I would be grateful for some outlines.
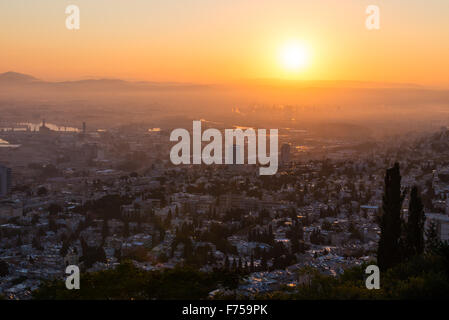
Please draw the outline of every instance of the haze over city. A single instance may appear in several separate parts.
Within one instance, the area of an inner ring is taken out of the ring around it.
[[[418,299],[449,298],[449,41],[448,0],[258,0],[200,0],[34,1],[0,1],[0,296],[0,300],[213,300]],[[171,309],[183,315],[213,314],[216,310],[188,304]]]

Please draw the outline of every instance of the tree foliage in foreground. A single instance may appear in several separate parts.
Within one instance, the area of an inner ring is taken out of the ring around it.
[[[131,262],[127,261],[112,270],[107,270],[91,273],[81,274],[80,290],[67,290],[63,281],[55,281],[46,283],[33,293],[33,298],[40,300],[113,300],[148,299],[174,300],[179,299],[203,299],[207,298],[210,292],[220,286],[235,288],[238,282],[238,278],[235,274],[220,272],[215,272],[207,273],[188,268],[181,268],[169,269],[161,271],[146,271],[136,268]]]
[[[290,290],[286,289],[271,293],[258,296],[255,298],[264,299],[290,299],[311,300],[322,299],[342,300],[355,299],[360,300],[373,299],[391,300],[410,299],[449,299],[449,244],[440,244],[434,253],[414,257],[405,262],[399,263],[385,272],[381,272],[380,277],[380,290],[367,290],[365,283],[366,276],[365,269],[367,265],[351,268],[345,271],[343,275],[338,278],[327,276],[317,273],[313,275],[310,285],[302,286],[296,290]]]

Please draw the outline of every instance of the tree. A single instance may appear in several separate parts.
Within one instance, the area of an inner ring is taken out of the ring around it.
[[[61,213],[63,209],[60,205],[56,203],[53,203],[49,205],[48,210],[50,215],[55,215],[59,213],[60,211]]]
[[[228,271],[230,266],[230,264],[228,256],[226,254],[224,262],[224,270]]]
[[[268,266],[265,251],[264,254],[262,256],[261,263],[261,267],[262,271],[264,271],[268,269]]]
[[[65,281],[58,280],[42,282],[38,290],[32,291],[33,299],[56,300],[97,300],[101,299],[110,300],[183,300],[190,299],[203,300],[208,298],[210,292],[220,286],[226,288],[235,289],[239,283],[239,275],[221,271],[208,273],[199,271],[189,267],[179,267],[157,271],[146,271],[138,268],[130,261],[125,261],[114,269],[95,272],[88,272],[83,275],[84,290],[66,290]]]
[[[254,264],[254,258],[253,254],[251,254],[250,259],[250,272],[254,272],[255,269]]]
[[[49,230],[55,232],[58,230],[58,227],[56,222],[54,218],[49,218]]]
[[[81,245],[83,254],[81,258],[81,259],[84,263],[85,268],[90,268],[94,263],[99,262],[106,262],[106,255],[103,246],[95,247],[96,246],[90,247],[85,240],[81,236],[80,241]]]
[[[363,240],[363,236],[360,231],[361,230],[357,229],[353,222],[351,222],[348,229],[348,232],[350,232],[350,238],[362,241]]]
[[[108,237],[109,233],[108,221],[105,217],[103,220],[102,235],[103,240],[104,240]]]
[[[164,241],[166,232],[165,229],[162,228],[159,233],[159,242],[163,242]]]
[[[43,249],[43,248],[40,242],[40,238],[39,240],[37,236],[33,238],[32,243],[32,247],[36,249],[37,250],[42,251]]]
[[[32,225],[36,225],[39,221],[39,217],[36,213],[35,216],[34,214],[31,220]]]
[[[312,244],[319,245],[324,244],[325,240],[323,235],[322,234],[320,229],[313,229],[310,235],[310,241]]]
[[[168,228],[170,227],[172,218],[172,213],[171,208],[168,213],[165,221],[164,222],[165,227]]]
[[[0,260],[0,277],[7,276],[9,273],[9,268],[8,263],[5,262]]]
[[[401,252],[400,247],[401,225],[401,210],[404,197],[401,191],[401,178],[399,164],[395,162],[394,166],[386,171],[382,210],[383,211],[380,224],[381,234],[378,247],[377,258],[379,268],[383,271],[388,269],[400,262]]]
[[[430,253],[435,253],[433,252],[437,251],[440,246],[441,242],[439,238],[437,229],[437,225],[434,221],[430,221],[429,226],[425,233],[426,237],[425,245],[426,251]]]
[[[123,235],[125,238],[129,237],[129,221],[124,221],[124,224]]]
[[[168,260],[168,258],[166,254],[164,253],[166,252],[162,252],[158,257],[158,260],[163,263],[167,262]]]
[[[122,257],[121,248],[117,249],[115,249],[114,252],[114,256],[120,264],[121,260],[122,262]]]
[[[23,241],[22,240],[21,235],[19,235],[17,241],[16,245],[18,246],[18,247],[23,245]]]
[[[68,240],[64,240],[62,244],[62,246],[60,250],[60,253],[62,257],[65,257],[68,252],[68,251],[70,247],[70,242]]]
[[[40,187],[37,191],[37,195],[40,196],[46,196],[48,194],[48,190],[44,187]]]
[[[417,187],[415,186],[411,189],[409,208],[409,213],[408,220],[406,225],[405,246],[405,250],[407,257],[409,257],[422,254],[424,251],[424,228],[425,216],[423,208],[423,204]]]

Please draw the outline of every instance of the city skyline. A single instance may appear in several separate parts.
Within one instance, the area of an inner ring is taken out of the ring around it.
[[[144,309],[168,314],[217,317],[240,315],[279,315],[279,308],[292,314],[304,312],[300,304],[279,304],[279,300],[301,300],[317,312],[315,300],[370,300],[449,299],[449,122],[449,0],[259,0],[92,0],[0,0],[0,256],[0,300],[145,300]],[[180,300],[160,304],[159,300]]]

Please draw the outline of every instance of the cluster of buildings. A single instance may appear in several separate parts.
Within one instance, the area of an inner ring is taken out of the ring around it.
[[[278,289],[283,286],[296,288],[309,279],[302,271],[311,268],[325,274],[337,276],[347,268],[375,259],[380,230],[378,224],[383,192],[385,169],[391,166],[393,160],[400,160],[404,187],[419,185],[426,207],[427,220],[436,222],[441,240],[449,240],[449,163],[439,149],[432,148],[428,141],[386,141],[369,151],[330,151],[329,157],[299,161],[295,141],[284,141],[280,151],[280,169],[275,176],[260,176],[255,165],[193,165],[173,166],[168,159],[170,145],[167,132],[160,129],[142,130],[123,128],[87,132],[85,123],[82,131],[56,131],[48,129],[44,123],[39,131],[3,132],[0,137],[20,147],[0,150],[0,284],[0,294],[11,299],[26,299],[44,280],[63,279],[66,265],[78,264],[84,273],[113,268],[125,259],[130,259],[143,270],[155,270],[183,265],[192,265],[203,271],[226,270],[239,273],[243,278],[237,290],[238,295],[249,296]],[[408,203],[406,198],[403,211],[406,218]],[[217,289],[213,294],[224,293],[227,289]]]
[[[11,169],[4,166],[0,165],[0,198],[4,198],[8,196],[10,194],[12,186],[12,182],[11,178],[12,174]]]

